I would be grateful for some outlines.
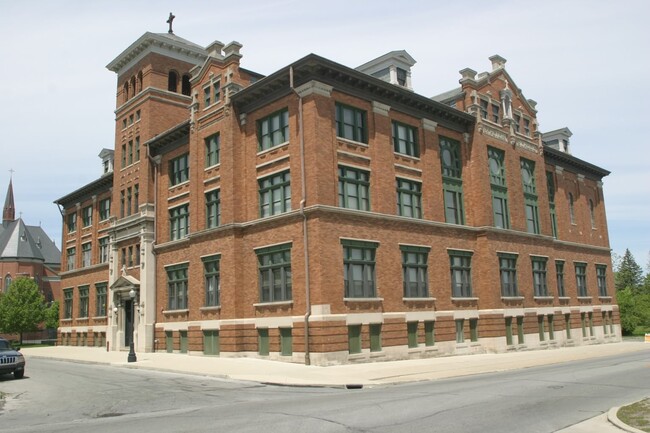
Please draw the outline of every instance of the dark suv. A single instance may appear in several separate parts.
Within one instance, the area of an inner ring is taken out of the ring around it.
[[[8,341],[0,337],[0,375],[13,373],[15,379],[20,379],[24,376],[25,362],[24,356],[19,352],[19,348],[14,349]]]

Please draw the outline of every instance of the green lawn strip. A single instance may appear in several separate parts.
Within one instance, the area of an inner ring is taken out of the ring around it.
[[[617,413],[619,419],[626,424],[637,429],[650,433],[650,397],[643,400],[620,408]]]

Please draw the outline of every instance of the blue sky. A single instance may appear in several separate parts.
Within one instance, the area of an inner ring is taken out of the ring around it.
[[[275,1],[219,2],[191,1],[26,1],[0,0],[3,20],[0,26],[0,82],[4,83],[0,108],[0,196],[3,200],[12,168],[17,211],[28,224],[41,225],[59,246],[61,242],[61,215],[53,201],[101,176],[100,149],[113,147],[116,76],[104,67],[146,31],[166,32],[168,12],[175,13],[174,33],[206,47],[213,40],[242,42],[242,66],[266,75],[312,52],[353,68],[391,50],[405,49],[418,61],[413,70],[413,85],[416,92],[430,97],[458,86],[459,71],[467,66],[479,72],[491,69],[488,57],[496,53],[508,59],[506,68],[526,97],[537,101],[539,127],[543,132],[567,126],[574,133],[571,142],[573,155],[613,172],[603,180],[612,251],[621,255],[628,247],[645,270],[650,254],[650,141],[643,127],[649,122],[650,2],[643,0],[589,0],[529,2],[511,0],[446,2],[440,1]]]

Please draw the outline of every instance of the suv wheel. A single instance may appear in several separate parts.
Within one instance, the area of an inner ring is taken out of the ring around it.
[[[24,370],[15,370],[13,374],[15,379],[22,379],[24,375]]]

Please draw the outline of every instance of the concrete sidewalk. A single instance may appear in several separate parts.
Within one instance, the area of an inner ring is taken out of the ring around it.
[[[272,384],[300,386],[327,386],[334,387],[357,386],[370,387],[417,381],[432,380],[476,374],[512,370],[598,357],[611,356],[638,351],[646,351],[650,357],[650,345],[641,342],[616,343],[497,354],[484,354],[344,365],[321,367],[252,358],[215,357],[196,355],[160,353],[137,353],[137,362],[127,363],[127,352],[107,352],[102,348],[64,346],[25,348],[21,351],[27,359],[27,373],[29,368],[29,358],[44,358],[103,364],[129,368],[135,368],[202,375]],[[606,414],[563,430],[564,433],[597,432],[622,432],[609,421]]]

